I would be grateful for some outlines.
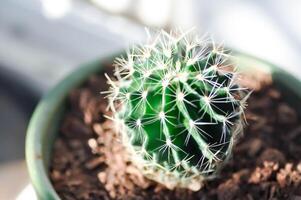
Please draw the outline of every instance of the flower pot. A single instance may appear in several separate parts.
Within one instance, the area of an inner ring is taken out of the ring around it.
[[[45,200],[60,199],[53,187],[48,176],[48,168],[53,145],[58,132],[58,128],[62,115],[66,107],[66,98],[68,95],[69,91],[77,87],[85,81],[88,77],[94,73],[101,72],[104,63],[112,63],[112,57],[111,57],[85,65],[70,75],[60,83],[43,98],[37,107],[31,119],[27,133],[26,146],[26,156],[30,177],[33,185],[39,198]],[[240,70],[246,73],[254,74],[258,71],[262,71],[271,75],[274,85],[282,92],[284,97],[294,108],[299,108],[298,113],[301,114],[301,89],[300,91],[301,82],[292,75],[284,71],[272,64],[254,57],[238,52],[233,52]]]

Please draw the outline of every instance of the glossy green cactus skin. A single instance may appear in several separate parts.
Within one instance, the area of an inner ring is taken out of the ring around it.
[[[115,75],[118,80],[114,82],[108,77],[111,88],[109,92],[110,105],[114,114],[113,119],[122,134],[125,146],[130,150],[132,160],[142,171],[147,177],[163,184],[170,188],[179,187],[197,190],[201,188],[203,180],[213,176],[227,159],[230,155],[234,140],[242,129],[242,114],[245,100],[243,90],[235,83],[236,73],[232,64],[228,62],[229,55],[220,47],[211,42],[198,39],[190,34],[177,34],[173,35],[162,31],[151,42],[144,46],[134,48],[128,53],[126,58],[117,58]]]

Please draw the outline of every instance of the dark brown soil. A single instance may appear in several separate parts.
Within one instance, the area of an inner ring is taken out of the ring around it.
[[[233,157],[225,167],[218,178],[207,182],[204,188],[197,192],[193,192],[181,189],[172,191],[144,178],[135,167],[131,165],[127,155],[114,130],[112,121],[104,118],[103,114],[111,115],[106,110],[106,102],[100,92],[106,89],[104,76],[92,76],[84,86],[71,92],[69,96],[68,108],[62,123],[59,136],[55,143],[53,158],[51,164],[50,175],[53,185],[61,198],[66,200],[83,199],[93,199],[152,200],[184,200],[217,199],[221,200],[240,199],[256,200],[261,199],[301,199],[301,120],[297,115],[294,109],[283,101],[281,93],[270,84],[265,85],[251,95],[246,112],[246,117],[248,124],[245,129],[245,134],[239,141],[234,149]]]

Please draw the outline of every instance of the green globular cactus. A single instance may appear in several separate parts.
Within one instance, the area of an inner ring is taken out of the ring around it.
[[[143,173],[147,177],[165,185],[171,189],[178,187],[199,190],[206,179],[213,177],[230,155],[235,140],[242,131],[243,117],[243,112],[246,96],[245,88],[241,88],[237,83],[237,73],[235,68],[229,60],[229,56],[223,48],[208,40],[200,39],[192,33],[168,33],[161,31],[153,39],[144,46],[134,47],[127,53],[126,57],[118,58],[115,63],[115,70],[116,82],[107,76],[111,88],[108,92],[109,104],[113,112],[112,118],[121,134],[123,143],[131,153],[131,160]]]

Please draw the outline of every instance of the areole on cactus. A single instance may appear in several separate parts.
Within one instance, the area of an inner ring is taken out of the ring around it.
[[[200,189],[204,180],[213,177],[229,157],[235,140],[242,131],[244,106],[247,96],[246,89],[241,87],[237,83],[237,73],[234,64],[229,61],[229,55],[222,46],[218,46],[210,40],[200,39],[193,32],[183,33],[179,32],[171,33],[161,31],[145,45],[133,48],[127,53],[126,57],[118,58],[115,63],[115,70],[116,82],[107,76],[110,87],[108,93],[109,105],[114,114],[112,118],[121,134],[123,143],[129,150],[132,162],[149,178],[163,184],[171,189],[176,187],[187,188],[194,190]]]

